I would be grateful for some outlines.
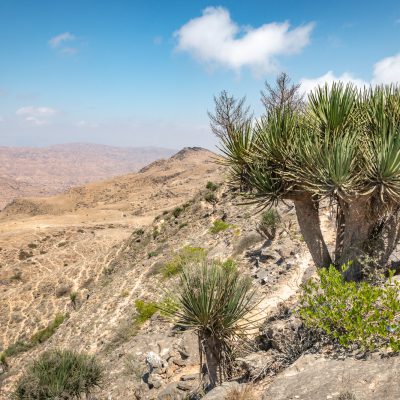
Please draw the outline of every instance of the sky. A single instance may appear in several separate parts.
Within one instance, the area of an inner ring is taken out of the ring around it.
[[[272,82],[280,72],[284,71],[307,92],[317,85],[336,80],[350,81],[359,86],[400,81],[400,1],[373,1],[284,1],[260,0],[234,1],[142,0],[0,0],[0,146],[45,146],[58,143],[89,142],[120,146],[157,146],[177,149],[186,146],[201,146],[213,149],[217,141],[210,131],[207,111],[213,111],[213,96],[225,90],[238,97],[245,96],[257,115],[262,112],[260,93],[266,81]]]

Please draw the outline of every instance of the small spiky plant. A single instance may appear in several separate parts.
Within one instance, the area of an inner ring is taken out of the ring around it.
[[[94,357],[86,354],[67,350],[54,350],[45,352],[29,366],[27,370],[18,381],[14,395],[15,399],[79,399],[84,393],[87,397],[92,389],[100,385],[103,377],[102,369]]]
[[[237,270],[233,269],[225,270],[219,263],[205,262],[203,264],[189,267],[183,270],[180,276],[179,292],[176,299],[176,307],[169,307],[162,311],[173,317],[177,325],[194,331],[198,335],[200,355],[200,367],[202,367],[204,355],[207,367],[210,387],[214,387],[222,378],[226,377],[232,354],[233,343],[245,336],[247,331],[252,324],[246,320],[246,316],[254,305],[253,301],[255,293],[250,279],[239,274]]]

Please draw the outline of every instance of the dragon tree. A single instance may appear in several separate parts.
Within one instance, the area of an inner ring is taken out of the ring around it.
[[[262,117],[255,119],[245,105],[245,98],[238,100],[223,92],[215,101],[215,113],[209,113],[212,129],[219,139],[219,147],[223,154],[223,162],[229,170],[229,183],[262,207],[274,206],[281,201],[293,201],[300,229],[315,264],[319,267],[350,265],[345,274],[347,280],[360,280],[366,272],[388,270],[389,259],[399,241],[400,225],[399,215],[400,203],[400,88],[394,85],[380,86],[358,89],[350,84],[336,83],[317,88],[305,98],[300,95],[299,86],[291,85],[287,75],[283,74],[277,78],[277,88],[267,86],[261,97],[266,110]],[[328,248],[321,229],[320,211],[322,206],[331,207],[336,219],[335,244]]]

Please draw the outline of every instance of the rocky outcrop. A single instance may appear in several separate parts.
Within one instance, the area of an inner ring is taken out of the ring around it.
[[[319,355],[304,355],[291,366],[283,371],[273,382],[264,395],[262,400],[309,400],[338,399],[345,394],[353,394],[354,398],[360,400],[400,400],[400,387],[398,383],[400,374],[400,357],[382,357],[377,355],[367,360],[358,360],[350,358],[342,360],[327,359]]]

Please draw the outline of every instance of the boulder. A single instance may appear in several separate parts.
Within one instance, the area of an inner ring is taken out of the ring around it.
[[[382,357],[376,354],[368,360],[358,360],[351,358],[340,360],[329,359],[316,355],[304,355],[288,368],[283,371],[272,383],[262,397],[263,400],[306,400],[337,399],[345,393],[353,394],[356,399],[365,400],[400,400],[400,385],[398,384],[400,376],[400,356]]]
[[[225,400],[226,395],[227,395],[232,389],[240,387],[239,383],[232,381],[234,382],[226,382],[222,383],[222,385],[215,388],[206,394],[202,399],[203,400]]]
[[[177,384],[177,382],[173,382],[166,386],[158,395],[157,400],[172,400],[170,399],[179,400],[184,400],[187,396],[187,392],[182,391],[178,389]]]
[[[263,351],[252,353],[244,357],[238,358],[236,361],[238,367],[240,368],[253,380],[263,377],[267,375],[271,372],[275,371],[276,357],[276,353],[274,350],[270,350],[266,352]]]

